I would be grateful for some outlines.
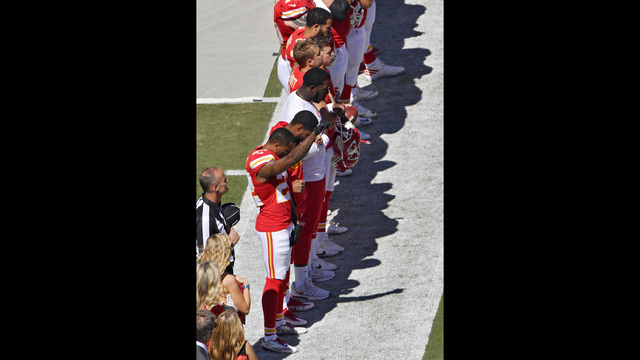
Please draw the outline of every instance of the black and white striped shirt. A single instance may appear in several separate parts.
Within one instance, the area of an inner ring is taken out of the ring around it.
[[[206,241],[212,234],[219,233],[229,234],[231,227],[226,222],[223,214],[219,205],[204,197],[204,192],[199,200],[197,200],[196,205],[196,257],[199,258],[201,253],[206,246]],[[235,258],[235,253],[233,248],[229,259],[230,265],[226,268],[229,273],[233,274],[233,266]]]

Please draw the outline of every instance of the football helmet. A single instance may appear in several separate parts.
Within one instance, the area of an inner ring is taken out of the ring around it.
[[[357,164],[360,156],[360,136],[359,132],[352,123],[347,121],[344,117],[338,117],[335,123],[335,130],[333,138],[333,144],[334,156],[338,156],[338,160],[336,164],[336,169],[340,171],[344,171],[351,168]]]

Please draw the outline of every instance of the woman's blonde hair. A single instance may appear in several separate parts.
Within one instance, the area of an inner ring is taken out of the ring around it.
[[[209,346],[209,355],[211,359],[220,360],[234,360],[238,354],[245,342],[245,336],[243,327],[240,319],[237,313],[234,309],[227,309],[217,316],[216,321],[216,326],[210,339]]]
[[[215,263],[218,267],[218,269],[221,274],[225,272],[231,251],[231,240],[228,234],[217,233],[210,236],[207,240],[206,246],[203,253],[200,258],[201,263],[207,261]]]
[[[217,305],[219,300],[218,298],[219,294],[222,294],[221,275],[217,265],[211,262],[202,262],[196,266],[196,310],[202,310],[206,307],[208,310]]]

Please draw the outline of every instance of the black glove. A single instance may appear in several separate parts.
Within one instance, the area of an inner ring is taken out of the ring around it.
[[[314,130],[315,135],[317,135],[321,133],[330,126],[332,125],[332,123],[328,121],[324,120],[321,120],[320,122]]]
[[[298,224],[296,224],[290,235],[290,247],[293,247],[296,243],[300,234],[301,230],[302,230],[302,226]]]

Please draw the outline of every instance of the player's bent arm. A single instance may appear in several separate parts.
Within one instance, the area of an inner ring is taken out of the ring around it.
[[[311,133],[308,137],[295,147],[284,157],[280,159],[270,161],[261,168],[256,175],[256,179],[261,183],[265,183],[269,177],[279,174],[296,164],[306,155],[316,139],[316,133]]]
[[[308,13],[306,13],[295,19],[291,20],[286,20],[285,19],[284,24],[295,30],[302,26],[306,26],[306,18]]]

